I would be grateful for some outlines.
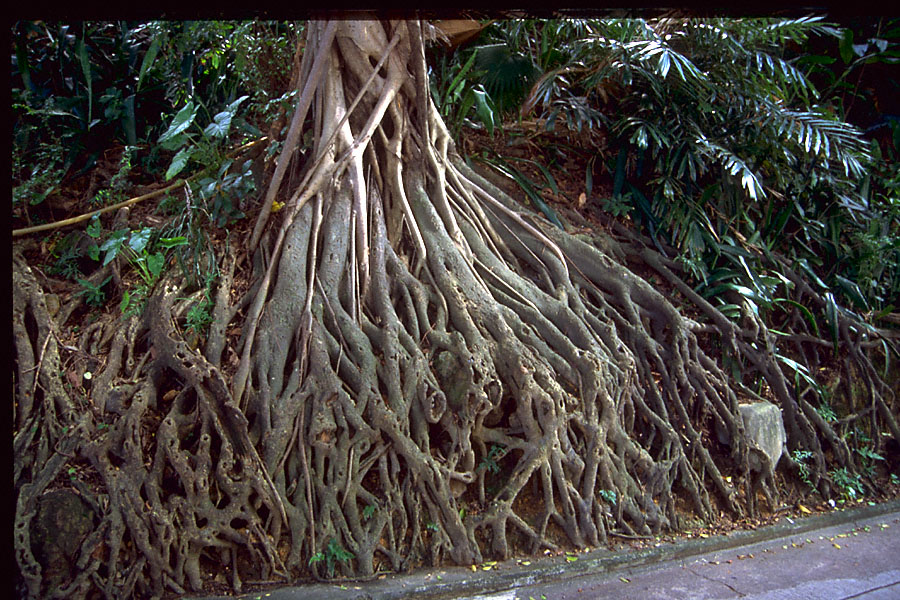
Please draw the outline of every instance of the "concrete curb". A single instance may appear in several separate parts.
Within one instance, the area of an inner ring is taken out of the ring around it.
[[[492,569],[485,571],[479,566],[474,573],[470,567],[453,567],[422,569],[413,574],[388,576],[383,579],[361,583],[309,584],[244,594],[240,598],[256,600],[397,600],[405,598],[436,600],[451,598],[466,598],[539,583],[557,582],[584,576],[642,567],[673,560],[681,560],[704,554],[728,550],[873,518],[900,511],[900,499],[882,504],[845,509],[789,521],[785,517],[777,524],[754,530],[736,531],[723,535],[679,541],[641,550],[610,550],[603,548],[577,555],[577,561],[568,562],[564,556],[533,558],[527,566],[512,560],[497,563]]]

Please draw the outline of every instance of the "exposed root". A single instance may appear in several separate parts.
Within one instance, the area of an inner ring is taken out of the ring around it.
[[[711,521],[723,510],[737,516],[755,513],[758,489],[773,508],[778,501],[771,463],[751,472],[750,456],[760,452],[745,438],[738,410],[740,383],[705,348],[740,357],[764,382],[785,413],[790,447],[815,450],[819,476],[827,471],[822,439],[839,464],[853,465],[852,455],[835,432],[788,383],[775,357],[772,333],[749,316],[741,327],[726,319],[682,281],[674,264],[636,243],[582,239],[545,226],[459,159],[428,93],[419,23],[313,23],[300,72],[310,74],[303,96],[314,117],[298,117],[290,130],[312,127],[315,146],[291,202],[273,223],[265,209],[258,222],[256,258],[242,265],[229,255],[216,297],[215,319],[204,352],[191,349],[180,336],[179,285],[173,278],[158,286],[143,315],[104,325],[98,348],[107,354],[90,390],[65,389],[59,349],[40,289],[21,257],[14,262],[16,365],[15,550],[28,595],[143,597],[200,590],[212,569],[227,572],[236,592],[244,581],[343,576],[362,577],[448,560],[466,565],[524,549],[597,546],[611,535],[638,539],[681,526],[684,514]],[[65,590],[43,590],[40,562],[31,551],[29,528],[39,496],[70,465],[78,465],[72,482],[93,509],[97,526],[75,556],[80,574]],[[864,354],[852,354],[846,363],[873,386],[866,417],[883,419],[898,440],[891,395]],[[689,319],[659,290],[622,264],[620,256],[653,270],[700,313]],[[241,315],[243,335],[237,374],[230,381],[221,369],[226,327]],[[232,301],[230,292],[235,268],[255,269],[252,295]],[[723,448],[705,432],[727,430],[732,446]],[[816,342],[797,337],[801,353],[820,352]],[[277,168],[287,169],[296,148],[288,143]],[[858,335],[855,325],[842,321],[842,336]]]

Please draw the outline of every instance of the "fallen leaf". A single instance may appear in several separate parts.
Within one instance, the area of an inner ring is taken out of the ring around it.
[[[839,544],[835,543],[833,543],[833,545],[836,549],[840,549],[842,547]]]
[[[477,572],[477,569],[475,565],[471,565],[471,569],[473,572]]]
[[[620,576],[619,578],[622,582],[626,583],[630,583],[630,581],[628,578]]]
[[[800,511],[807,514],[811,514],[811,510],[801,504],[798,504],[798,507]]]

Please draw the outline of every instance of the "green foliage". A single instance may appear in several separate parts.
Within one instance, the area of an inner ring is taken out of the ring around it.
[[[212,307],[212,303],[207,297],[203,300],[197,303],[193,304],[186,314],[186,329],[192,331],[199,333],[203,332],[213,321],[211,311]]]
[[[842,467],[828,472],[834,484],[840,489],[843,496],[848,499],[856,499],[865,496],[865,490],[863,486],[861,473],[853,473],[845,467]]]
[[[368,505],[363,509],[362,514],[364,520],[370,519],[375,513],[378,508],[374,505]]]
[[[617,501],[617,493],[613,490],[603,489],[599,491],[599,495],[610,505],[615,505]]]
[[[285,95],[296,41],[303,27],[293,23],[200,21],[102,22],[57,23],[20,21],[13,26],[12,51],[13,163],[13,200],[21,216],[57,191],[65,176],[81,174],[94,166],[99,156],[114,145],[125,145],[118,173],[91,201],[102,205],[122,199],[129,173],[139,164],[145,169],[157,171],[162,148],[157,144],[162,122],[174,107],[190,107],[190,114],[207,126],[193,137],[223,141],[227,134],[261,135],[259,129],[236,113],[242,98],[251,100],[245,111],[258,119],[271,117],[272,109],[288,108],[293,91]],[[174,134],[168,143],[181,153],[169,165],[170,179],[192,161],[215,170],[223,163],[222,152],[203,152]],[[211,113],[206,107],[225,107]]]
[[[813,453],[811,451],[803,450],[794,450],[791,456],[794,461],[797,465],[799,470],[799,475],[802,481],[808,486],[813,487],[810,479],[811,469],[809,462],[813,457]]]
[[[482,460],[477,469],[484,469],[489,471],[494,474],[499,473],[501,469],[497,461],[499,461],[506,453],[506,449],[497,445],[492,445],[487,455]]]
[[[600,203],[617,216],[629,215],[657,241],[665,240],[677,246],[686,269],[704,284],[699,289],[732,316],[739,317],[743,304],[764,318],[773,312],[793,310],[790,286],[777,281],[783,274],[763,267],[773,252],[806,262],[827,282],[823,291],[833,291],[861,313],[884,306],[899,294],[900,260],[896,246],[898,223],[896,169],[890,169],[876,181],[872,174],[878,154],[855,127],[841,120],[844,111],[831,95],[837,88],[818,89],[811,78],[830,61],[798,52],[813,38],[848,48],[845,34],[814,16],[795,19],[624,19],[499,23],[487,31],[531,58],[542,72],[522,104],[522,114],[535,113],[550,130],[561,123],[573,133],[589,126],[606,128],[612,146],[623,149],[606,167],[613,180],[613,195]],[[896,60],[891,33],[851,48],[860,60]],[[841,313],[836,298],[829,324]],[[819,318],[804,307],[806,320]],[[881,252],[887,261],[874,260]]]
[[[95,261],[99,261],[103,253],[102,266],[106,265],[119,256],[125,258],[138,274],[141,282],[131,290],[125,290],[119,307],[123,313],[140,310],[144,299],[158,280],[167,262],[166,255],[170,249],[186,245],[188,240],[183,237],[161,237],[157,231],[148,226],[137,230],[122,229],[112,232],[99,245],[95,243],[88,248],[88,255]],[[101,239],[103,236],[99,218],[95,217],[88,225],[87,232],[91,238]]]
[[[833,423],[837,421],[837,416],[832,407],[829,405],[823,402],[816,408],[816,412],[827,422]]]
[[[107,300],[103,288],[112,278],[111,274],[99,284],[95,284],[88,280],[77,277],[77,281],[83,288],[75,295],[83,296],[86,304],[98,308],[103,306]]]
[[[484,84],[478,81],[478,73],[471,70],[479,53],[476,49],[462,54],[455,54],[451,56],[441,55],[436,66],[430,70],[429,79],[433,100],[445,122],[454,134],[458,134],[460,129],[468,120],[474,109],[474,116],[485,127],[489,134],[493,134],[494,128],[499,126],[502,120],[502,116],[498,107],[485,89]]]
[[[511,165],[509,161],[499,157],[485,160],[488,164],[512,179],[520,186],[537,209],[541,211],[551,222],[561,229],[565,229],[556,212],[546,203],[541,195],[541,191],[546,189],[558,194],[557,183],[548,169],[538,162],[523,158],[513,159],[530,163],[538,168],[544,177],[546,182],[537,183]]]
[[[334,576],[334,569],[337,562],[346,562],[353,559],[354,555],[343,548],[335,538],[331,538],[328,543],[324,552],[319,552],[313,555],[309,561],[309,566],[324,561],[330,578]]]

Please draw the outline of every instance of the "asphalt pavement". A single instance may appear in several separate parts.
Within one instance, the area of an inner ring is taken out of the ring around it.
[[[389,576],[369,582],[303,585],[241,595],[240,598],[259,600],[396,600],[406,598],[437,600],[452,599],[493,600],[581,600],[609,598],[619,600],[727,600],[735,598],[750,600],[875,600],[900,599],[900,502],[846,509],[799,519],[782,517],[777,524],[750,531],[736,531],[726,535],[688,539],[637,550],[598,549],[591,552],[525,560],[521,559],[483,565],[419,570],[413,574]]]

